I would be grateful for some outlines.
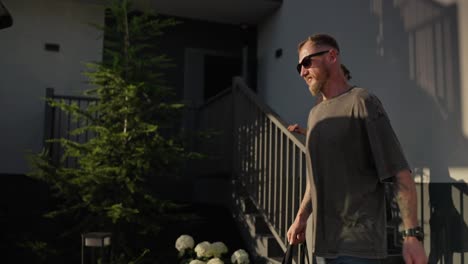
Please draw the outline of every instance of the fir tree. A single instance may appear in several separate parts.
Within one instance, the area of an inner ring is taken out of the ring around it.
[[[83,143],[65,139],[54,139],[53,142],[59,142],[64,150],[64,154],[59,164],[54,164],[45,151],[31,159],[35,170],[29,176],[47,182],[60,202],[59,207],[47,214],[48,217],[72,217],[76,220],[70,233],[81,233],[100,230],[113,232],[113,242],[116,258],[124,262],[137,256],[144,250],[144,245],[134,245],[138,236],[156,236],[161,227],[161,223],[172,217],[169,211],[175,204],[157,199],[149,187],[161,175],[175,173],[173,170],[187,155],[179,141],[161,130],[173,127],[183,105],[173,102],[174,93],[164,82],[163,70],[172,64],[167,56],[160,54],[156,45],[158,38],[162,36],[164,29],[177,24],[174,19],[161,18],[151,13],[130,13],[131,4],[129,0],[113,0],[107,10],[108,25],[100,27],[105,33],[104,63],[90,63],[88,76],[93,88],[85,94],[98,99],[86,109],[81,109],[75,104],[70,105],[62,101],[49,101],[50,104],[70,113],[83,125],[70,133],[77,135],[92,131],[96,136]],[[78,165],[72,168],[66,167],[64,161],[68,158],[75,158]],[[128,243],[130,236],[133,244]]]

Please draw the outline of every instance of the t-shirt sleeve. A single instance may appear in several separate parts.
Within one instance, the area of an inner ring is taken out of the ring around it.
[[[378,172],[378,176],[381,181],[394,177],[399,171],[406,169],[410,170],[409,165],[405,157],[400,143],[392,127],[389,119],[379,99],[375,95],[371,95],[365,100],[365,104],[367,112],[366,123],[366,127],[372,154]]]

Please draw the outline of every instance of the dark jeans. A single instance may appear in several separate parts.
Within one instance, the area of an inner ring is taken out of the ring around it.
[[[380,259],[372,259],[362,258],[347,256],[339,256],[341,257],[333,258],[329,258],[325,259],[325,263],[328,264],[382,264],[384,260]]]

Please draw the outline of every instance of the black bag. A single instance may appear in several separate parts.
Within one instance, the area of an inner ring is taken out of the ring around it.
[[[307,260],[306,262],[310,264],[310,260],[308,255],[307,246],[305,242],[301,245],[294,245],[288,244],[287,249],[283,257],[282,264],[293,264],[293,258],[296,247],[302,247],[301,256],[301,257],[306,259]]]
[[[292,264],[292,259],[294,254],[294,250],[295,246],[288,243],[287,249],[283,258],[282,263],[283,264]]]

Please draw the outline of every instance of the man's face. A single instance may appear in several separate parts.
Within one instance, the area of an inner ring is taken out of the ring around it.
[[[329,78],[330,74],[329,68],[325,62],[325,56],[327,56],[327,48],[323,47],[316,47],[312,45],[312,43],[308,42],[300,49],[299,54],[299,62],[302,66],[299,73],[304,80],[308,86],[311,93],[314,96],[318,95],[323,89]],[[323,52],[321,51],[326,52],[319,55],[311,57],[306,57],[312,54]],[[303,65],[309,65],[306,67]]]

